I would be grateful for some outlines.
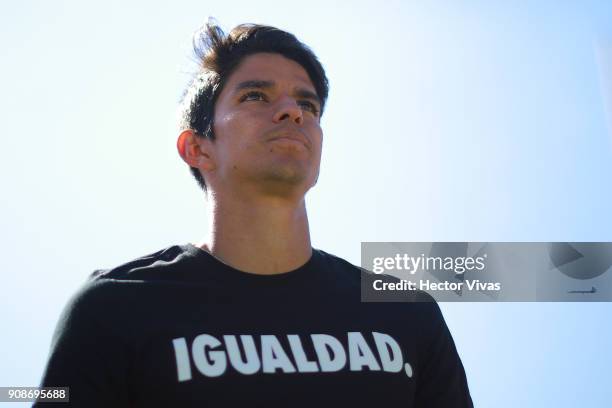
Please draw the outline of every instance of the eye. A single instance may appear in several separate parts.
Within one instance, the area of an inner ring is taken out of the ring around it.
[[[261,92],[257,91],[249,91],[240,97],[239,101],[241,102],[248,101],[267,101],[266,95]]]
[[[314,114],[316,117],[319,113],[319,110],[316,105],[308,100],[300,100],[299,102],[298,100],[299,107],[300,106]]]

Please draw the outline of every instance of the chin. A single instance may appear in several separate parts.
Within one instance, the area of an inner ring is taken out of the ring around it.
[[[289,196],[303,195],[314,185],[315,181],[308,172],[303,171],[303,169],[297,169],[294,167],[277,168],[259,175],[259,179],[265,190],[276,195]]]
[[[280,181],[284,181],[290,184],[299,184],[304,182],[309,177],[310,169],[310,164],[304,160],[302,160],[290,156],[280,157],[265,164],[261,169],[261,173],[262,179],[270,179]]]
[[[279,183],[283,183],[289,185],[300,185],[305,184],[307,177],[303,172],[295,171],[292,169],[276,169],[278,170],[268,173],[262,180]]]

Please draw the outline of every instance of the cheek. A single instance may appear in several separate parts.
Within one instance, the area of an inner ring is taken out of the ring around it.
[[[233,134],[235,134],[241,129],[239,129],[241,121],[239,115],[234,112],[229,113],[216,115],[215,116],[213,124],[213,130],[216,138],[223,139],[229,137]]]
[[[323,136],[321,132],[316,133],[312,140],[312,144],[313,148],[312,153],[312,162],[316,168],[317,173],[318,173],[322,157],[322,152]]]
[[[322,147],[323,139],[323,135],[321,127],[317,125],[318,126],[313,126],[311,133],[313,136],[313,143],[316,147],[317,145],[317,150],[321,151]]]
[[[235,141],[240,140],[246,140],[257,139],[258,133],[262,127],[262,121],[261,114],[254,113],[247,110],[233,110],[225,113],[221,113],[215,116],[214,126],[215,136],[230,138]]]
[[[252,155],[256,150],[261,148],[259,141],[258,128],[257,121],[247,112],[234,111],[223,114],[216,115],[213,129],[215,136],[215,140],[217,156],[221,163],[232,165],[243,160],[242,155]]]

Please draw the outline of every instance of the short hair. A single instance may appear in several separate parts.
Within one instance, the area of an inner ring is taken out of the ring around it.
[[[214,140],[213,124],[215,103],[228,79],[245,57],[257,53],[275,53],[294,61],[303,67],[313,84],[321,105],[321,116],[329,93],[329,84],[323,66],[310,48],[298,40],[293,34],[271,26],[252,24],[242,24],[237,26],[226,35],[215,21],[212,19],[193,35],[193,48],[199,68],[183,94],[178,114],[180,131],[191,129],[199,136]],[[206,183],[198,168],[190,167],[190,171],[202,189],[206,192]]]

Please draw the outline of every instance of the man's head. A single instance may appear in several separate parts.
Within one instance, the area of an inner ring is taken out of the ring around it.
[[[226,36],[217,25],[209,23],[193,43],[201,68],[184,94],[180,114],[181,134],[178,141],[179,152],[191,168],[192,173],[202,188],[207,189],[202,172],[210,179],[216,177],[223,181],[227,177],[261,177],[271,182],[305,182],[310,187],[316,180],[320,158],[321,135],[319,122],[328,94],[328,82],[323,68],[312,51],[291,34],[269,26],[241,25],[235,28]]]

